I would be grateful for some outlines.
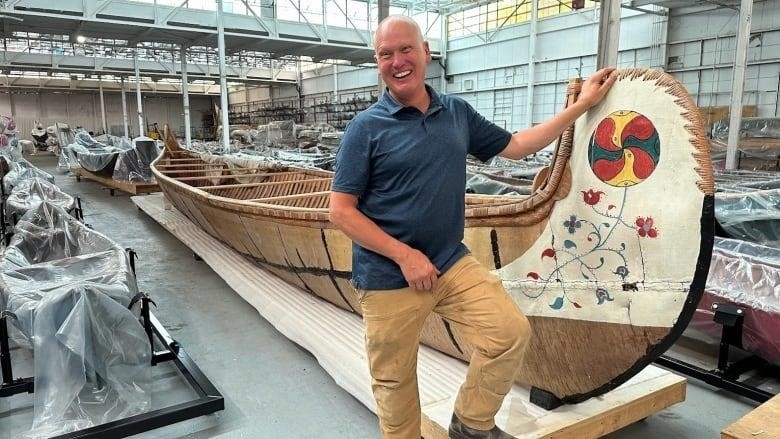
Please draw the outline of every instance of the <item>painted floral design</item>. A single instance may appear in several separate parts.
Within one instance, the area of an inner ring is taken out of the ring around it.
[[[611,301],[615,300],[612,298],[607,290],[601,287],[597,287],[595,292],[597,300],[597,304],[601,305],[602,304],[606,301]]]
[[[639,217],[635,222],[638,234],[642,237],[656,238],[658,234],[658,230],[654,227],[654,222],[652,217],[644,217],[646,218]]]
[[[563,227],[560,233],[552,232],[550,246],[542,249],[540,263],[548,267],[553,264],[550,269],[529,271],[526,276],[541,285],[541,289],[532,294],[525,293],[532,298],[540,297],[550,285],[560,286],[561,291],[548,306],[553,309],[558,310],[569,304],[576,309],[582,308],[581,304],[567,297],[567,286],[562,274],[565,267],[577,267],[582,280],[595,284],[594,291],[594,304],[598,306],[615,300],[604,284],[611,279],[623,284],[623,291],[637,291],[636,283],[644,280],[644,256],[641,238],[654,238],[658,236],[657,226],[652,216],[639,216],[634,223],[625,220],[626,195],[629,189],[626,185],[623,190],[622,199],[615,204],[600,203],[606,196],[604,192],[591,188],[580,190],[583,203],[592,209],[593,215],[579,217],[575,214],[571,214],[568,219],[560,223]],[[640,261],[632,267],[629,263],[624,233],[615,234],[616,230],[635,231],[636,243],[639,247]],[[568,239],[559,240],[562,234]],[[632,273],[636,273],[635,278],[631,279]]]
[[[624,279],[628,276],[629,272],[628,268],[624,266],[618,266],[613,273],[618,275],[619,276],[623,279]]]
[[[581,221],[578,221],[576,215],[571,215],[569,220],[563,222],[564,227],[567,227],[569,233],[573,234],[580,228],[582,224]]]
[[[594,189],[590,189],[586,191],[580,191],[583,195],[583,201],[587,204],[592,206],[598,204],[600,200],[601,195],[604,195],[604,192],[600,191],[594,191]]]

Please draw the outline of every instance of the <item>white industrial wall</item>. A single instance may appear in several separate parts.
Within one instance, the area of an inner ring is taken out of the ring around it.
[[[725,8],[702,13],[699,9],[673,10],[669,22],[667,57],[667,69],[683,83],[699,106],[728,106],[731,101],[733,68],[735,53],[738,16],[736,10]],[[757,105],[759,116],[768,117],[778,116],[778,88],[780,84],[780,2],[776,1],[754,2],[753,9],[750,42],[748,46],[743,99],[743,105]]]
[[[526,23],[479,35],[472,35],[452,40],[448,43],[447,74],[448,78],[447,93],[460,95],[486,117],[510,130],[520,129],[546,120],[562,108],[569,79],[580,76],[587,77],[595,70],[598,28],[598,17],[592,9],[542,19],[537,22],[533,96],[531,108],[533,118],[528,118],[528,93],[531,23]],[[662,49],[650,43],[662,36],[664,17],[627,10],[622,10],[618,65],[622,67],[659,67],[662,63]]]
[[[34,126],[35,121],[40,121],[45,127],[57,122],[66,122],[72,127],[80,126],[95,133],[102,132],[101,110],[99,92],[21,92],[15,91],[12,93],[0,92],[0,115],[12,115],[15,119],[22,139],[30,138],[30,131]],[[145,124],[157,122],[160,129],[167,123],[178,133],[183,133],[184,123],[182,98],[178,96],[143,96],[142,105]],[[104,97],[108,131],[116,135],[123,135],[123,124],[121,94],[105,92]],[[202,126],[202,114],[211,114],[211,96],[190,95],[190,110],[192,130],[198,132]],[[128,93],[126,97],[129,128],[133,137],[139,134],[136,98],[135,93]]]
[[[235,91],[229,91],[228,98],[229,105],[247,102],[267,101],[270,100],[271,92],[271,88],[267,86],[262,86],[248,87],[238,86]]]
[[[738,13],[735,9],[708,6],[695,8],[671,9],[667,17],[622,9],[618,66],[663,68],[683,83],[698,106],[728,106],[731,100]],[[479,36],[469,36],[452,40],[448,44],[447,74],[449,79],[446,92],[461,95],[487,117],[511,130],[527,127],[527,92],[530,24],[502,28],[485,43]],[[566,82],[579,74],[586,76],[594,71],[598,28],[597,17],[591,10],[542,19],[538,21],[532,124],[540,123],[562,108]],[[778,94],[780,85],[780,1],[754,3],[743,101],[743,105],[758,105],[758,116],[778,116]]]

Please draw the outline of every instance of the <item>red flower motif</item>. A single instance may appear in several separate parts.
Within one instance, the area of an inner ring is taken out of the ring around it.
[[[601,191],[594,191],[592,188],[587,191],[580,191],[583,195],[583,201],[587,204],[591,206],[597,204],[600,200],[600,196],[605,193]]]
[[[654,223],[652,217],[645,217],[647,218],[638,217],[635,223],[637,227],[637,231],[640,237],[646,237],[655,238],[658,234],[657,229],[653,227]]]

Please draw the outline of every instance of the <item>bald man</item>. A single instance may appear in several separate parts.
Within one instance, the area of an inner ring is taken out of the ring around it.
[[[617,78],[612,69],[602,69],[584,83],[578,101],[544,123],[514,135],[487,120],[462,99],[437,93],[424,82],[426,67],[431,60],[430,49],[415,21],[405,16],[391,16],[381,21],[375,34],[374,49],[379,72],[387,88],[379,101],[350,121],[340,146],[330,201],[330,221],[353,240],[353,284],[361,306],[366,333],[366,348],[382,438],[420,439],[421,414],[416,371],[418,345],[423,324],[431,312],[439,313],[459,335],[476,346],[465,380],[458,393],[449,432],[450,438],[512,438],[495,425],[494,417],[513,382],[530,338],[530,323],[508,295],[499,279],[476,261],[464,244],[466,160],[468,153],[484,161],[498,155],[518,160],[549,145],[586,110],[601,100]]]

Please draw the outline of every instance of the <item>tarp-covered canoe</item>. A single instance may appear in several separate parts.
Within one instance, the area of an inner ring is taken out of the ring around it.
[[[683,86],[663,72],[633,69],[619,71],[619,79],[603,102],[586,113],[561,138],[551,165],[537,176],[532,196],[467,195],[465,242],[480,262],[494,269],[532,323],[534,340],[516,379],[571,404],[601,394],[621,384],[656,358],[678,338],[692,316],[703,289],[712,249],[713,231],[713,181],[708,145],[697,110]],[[274,165],[263,166],[184,151],[168,133],[165,153],[151,166],[162,190],[174,206],[206,231],[284,279],[343,308],[360,312],[350,288],[351,242],[328,222],[328,204],[332,173]],[[431,316],[424,331],[423,342],[446,353],[468,360],[471,349],[439,316]],[[573,81],[568,93],[568,103],[575,101],[581,83]]]

